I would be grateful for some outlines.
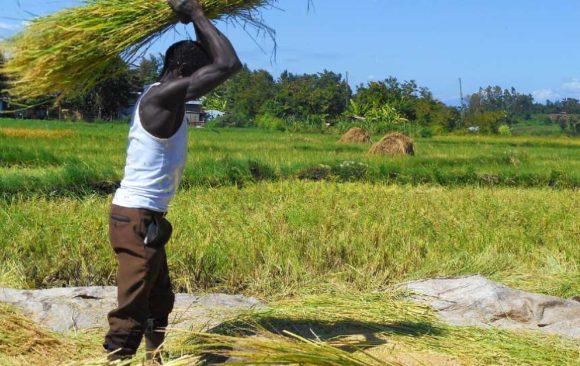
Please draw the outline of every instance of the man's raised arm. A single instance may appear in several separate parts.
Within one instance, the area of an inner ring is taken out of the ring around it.
[[[206,17],[201,6],[197,0],[168,0],[169,4],[176,12],[182,22],[193,22],[198,39],[208,54],[211,61],[209,65],[203,67],[196,71],[189,77],[172,83],[177,89],[181,89],[185,87],[185,100],[191,100],[196,99],[206,94],[222,83],[234,74],[241,69],[242,65],[231,43]],[[179,93],[179,90],[173,91]]]

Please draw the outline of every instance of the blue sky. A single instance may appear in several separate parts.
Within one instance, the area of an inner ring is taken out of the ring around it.
[[[264,18],[277,32],[277,57],[273,61],[271,56],[272,42],[259,36],[253,40],[242,28],[220,22],[219,27],[230,37],[242,60],[252,68],[265,68],[276,76],[285,69],[297,73],[313,73],[326,69],[342,73],[348,72],[351,84],[355,85],[394,76],[402,80],[414,80],[432,90],[436,97],[447,103],[456,104],[458,99],[458,78],[462,77],[466,93],[475,92],[480,86],[499,85],[506,87],[515,86],[519,91],[533,94],[539,101],[569,97],[580,97],[580,28],[577,24],[580,17],[580,1],[576,0],[363,0],[313,0],[313,7],[308,8],[308,0],[279,0],[277,9],[264,10]],[[0,0],[0,37],[6,37],[21,29],[23,21],[32,17],[31,13],[40,15],[79,3],[74,0]],[[172,42],[181,38],[183,34],[170,33],[153,47],[153,51],[161,52]]]

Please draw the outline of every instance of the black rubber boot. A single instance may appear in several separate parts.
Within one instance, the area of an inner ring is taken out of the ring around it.
[[[134,355],[121,354],[117,353],[111,353],[107,355],[107,361],[113,365],[120,363],[123,363],[123,361],[128,361],[132,359]]]
[[[146,330],[144,334],[146,350],[146,361],[152,361],[160,365],[162,364],[161,352],[162,348],[165,338],[165,331],[160,327],[156,327],[154,319],[148,319],[148,325]]]
[[[135,330],[133,331],[109,331],[106,336],[103,346],[108,355],[107,359],[109,362],[130,360],[135,355],[143,336],[143,330]]]

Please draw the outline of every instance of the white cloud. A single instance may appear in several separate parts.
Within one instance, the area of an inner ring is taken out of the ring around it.
[[[547,100],[555,100],[560,99],[560,95],[555,91],[552,89],[541,89],[532,92],[532,95],[536,101],[543,102]]]
[[[580,92],[580,80],[575,78],[571,80],[562,84],[562,89],[571,92],[576,92],[574,93]]]
[[[3,22],[0,22],[0,30],[9,30],[9,31],[17,29],[20,26]]]

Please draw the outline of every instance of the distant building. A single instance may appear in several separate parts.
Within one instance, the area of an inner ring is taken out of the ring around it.
[[[21,119],[33,119],[42,120],[46,119],[50,117],[50,110],[48,105],[40,105],[31,107],[15,112],[15,117]]]
[[[199,127],[203,127],[207,121],[208,114],[203,110],[201,100],[194,101],[186,102],[185,115],[186,120],[190,126]],[[137,102],[142,93],[143,92],[139,92],[134,94],[131,102],[127,105],[123,107],[118,110],[118,119],[125,119],[130,118],[134,112]],[[145,90],[147,87],[145,85]]]
[[[549,114],[548,116],[550,120],[554,123],[558,123],[561,121],[567,122],[569,119],[569,115],[565,112],[559,112],[561,113]]]
[[[205,110],[206,116],[206,121],[216,118],[221,117],[225,115],[225,112],[217,110]]]
[[[202,102],[198,100],[194,101],[188,102],[187,101],[185,111],[185,117],[187,122],[190,126],[199,127],[203,127],[207,121],[208,114],[202,109]],[[134,101],[118,110],[118,119],[126,119],[131,117],[134,112],[136,106],[136,102],[138,99],[141,93],[136,95],[136,96]]]
[[[195,101],[191,101],[186,103],[185,113],[185,117],[187,122],[190,126],[199,127],[204,127],[207,121],[207,114],[203,110],[202,103],[199,99]]]

